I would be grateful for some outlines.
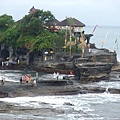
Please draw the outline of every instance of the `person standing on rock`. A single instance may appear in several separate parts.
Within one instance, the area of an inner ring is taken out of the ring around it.
[[[54,79],[55,79],[57,75],[54,71],[53,75]]]
[[[1,84],[2,85],[4,85],[4,81],[2,77]]]
[[[36,81],[38,81],[38,72],[36,72]]]
[[[57,71],[57,81],[59,77],[59,73]]]
[[[32,86],[36,88],[37,87],[37,83],[36,79],[32,81]]]
[[[22,77],[20,77],[20,87],[22,84]]]

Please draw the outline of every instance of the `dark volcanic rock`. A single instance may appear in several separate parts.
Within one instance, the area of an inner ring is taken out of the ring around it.
[[[120,94],[120,89],[110,88],[106,90],[107,89],[102,87],[88,86],[82,86],[81,84],[77,85],[73,84],[75,82],[71,82],[67,84],[67,82],[61,82],[61,83],[56,80],[56,82],[50,81],[45,82],[41,82],[37,83],[37,87],[34,87],[30,84],[24,84],[21,86],[20,87],[19,83],[7,83],[7,85],[0,86],[0,98],[7,97],[16,97],[25,96],[29,96],[33,97],[31,96],[47,95],[68,95],[79,94],[96,93],[102,93],[106,92],[114,94]]]
[[[44,86],[42,85],[53,86],[60,86],[69,85],[73,85],[73,82],[69,80],[46,80],[48,81],[42,80],[44,81],[38,81],[39,84],[38,85],[42,86],[40,85]]]
[[[81,87],[81,89],[83,92],[84,93],[104,93],[106,90],[106,88],[98,87]],[[81,92],[81,91],[80,90],[80,92]]]
[[[22,86],[19,85],[19,83],[14,83],[10,82],[5,84],[6,85],[0,86],[0,97],[14,97],[27,96],[31,96],[46,95],[64,95],[69,94],[67,95],[73,94],[77,94],[79,93],[79,89],[75,86],[71,83],[73,82],[68,82],[64,80],[65,81],[58,81],[60,80],[56,81],[58,80],[54,81],[56,80],[52,81],[48,80],[49,81],[39,82],[37,83],[37,87],[32,86],[32,84],[28,83],[30,84],[22,84]]]
[[[108,88],[108,92],[112,94],[120,94],[120,89],[112,88]]]
[[[8,97],[8,93],[0,92],[0,98]]]

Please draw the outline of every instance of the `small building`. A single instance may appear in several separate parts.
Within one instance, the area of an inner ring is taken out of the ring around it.
[[[58,23],[60,22],[56,19],[54,19],[54,20],[45,24],[44,27],[46,29],[53,33],[54,32],[58,32],[59,30],[55,27],[57,23]]]
[[[71,18],[67,18],[56,24],[57,27],[61,29],[65,29],[66,27],[70,26],[74,28],[74,32],[75,31],[79,32],[82,31],[83,27],[85,27],[85,24],[74,18],[70,17]]]

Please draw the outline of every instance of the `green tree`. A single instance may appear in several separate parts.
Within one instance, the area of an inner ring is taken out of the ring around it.
[[[0,18],[0,29],[2,30],[6,30],[8,27],[13,25],[14,21],[12,17],[12,16],[5,14],[3,15],[1,15]]]
[[[55,46],[56,44],[56,48],[59,52],[59,49],[62,49],[64,47],[65,43],[65,30],[60,30],[62,31],[58,31],[60,32],[58,33],[56,38],[54,40]]]
[[[43,25],[48,22],[53,20],[54,18],[54,16],[50,13],[52,12],[40,10],[36,10],[36,12],[32,14],[26,15],[24,16],[26,17],[22,17],[24,18],[20,21],[21,33],[21,34],[26,35],[31,35],[36,36],[41,33],[44,29]]]
[[[22,20],[19,21],[18,27],[20,30],[20,35],[17,41],[18,46],[20,47],[24,47],[26,44],[27,46],[30,50],[38,49],[39,51],[39,49],[48,47],[49,48],[51,46],[51,42],[48,40],[50,40],[49,38],[52,34],[50,36],[50,32],[46,32],[46,30],[44,28],[44,24],[55,19],[53,15],[52,15],[50,11],[36,10],[36,12],[32,14],[26,15],[24,16]]]
[[[26,15],[20,20],[16,22],[14,22],[13,18],[12,20],[12,16],[4,15],[0,16],[0,33],[2,33],[0,37],[0,41],[5,41],[3,42],[14,49],[17,47],[24,48],[26,48],[25,47],[31,51],[45,49],[50,49],[50,48],[54,49],[55,47],[58,48],[62,48],[64,45],[64,37],[65,31],[61,31],[58,33],[52,33],[44,29],[44,24],[46,24],[46,23],[54,20],[55,18],[50,11],[36,10],[36,12],[32,14]]]
[[[48,31],[44,31],[43,33],[39,34],[36,38],[33,43],[33,49],[40,50],[42,49],[53,48],[54,40],[55,39],[57,38],[57,35],[52,33]]]
[[[13,26],[14,22],[13,18],[12,17],[12,16],[5,14],[4,14],[0,16],[0,42],[2,42],[4,40],[5,32],[9,27]]]
[[[41,30],[42,32],[43,28],[39,19],[39,18],[34,17],[31,13],[30,15],[26,15],[21,21],[19,27],[20,25],[21,33],[21,34],[26,35],[30,35],[35,36],[39,34]]]
[[[14,23],[14,25],[8,28],[5,32],[4,37],[4,41],[6,44],[14,49],[15,48],[18,46],[17,43],[17,39],[18,39],[20,35],[20,30],[18,26],[17,28],[17,23]]]
[[[36,37],[29,35],[23,35],[21,34],[19,38],[17,40],[17,46],[21,48],[26,48],[30,50],[31,50],[35,49],[33,48],[33,44],[36,38]]]
[[[49,11],[37,10],[36,11],[33,15],[34,17],[39,18],[40,22],[41,20],[42,25],[43,25],[49,22],[54,20],[55,18],[53,14]]]

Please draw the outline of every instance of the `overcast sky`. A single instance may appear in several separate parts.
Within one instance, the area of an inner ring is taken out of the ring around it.
[[[115,26],[120,26],[120,12],[119,14],[120,8],[120,0],[0,0],[0,15],[1,15],[5,14],[13,16],[14,21],[15,20],[18,20],[28,14],[29,9],[33,6],[37,9],[43,10],[46,11],[51,11],[54,16],[60,21],[61,21],[67,17],[73,17],[84,23],[86,25],[96,25]]]

